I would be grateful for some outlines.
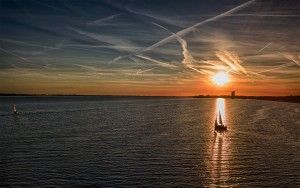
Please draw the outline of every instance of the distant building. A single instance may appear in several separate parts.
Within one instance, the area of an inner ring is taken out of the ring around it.
[[[235,98],[235,91],[232,91],[231,94],[231,98]]]

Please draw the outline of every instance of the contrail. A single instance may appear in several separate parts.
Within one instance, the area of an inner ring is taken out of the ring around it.
[[[236,15],[232,15],[230,16],[237,17],[300,17],[300,15],[298,14],[234,14]]]
[[[297,65],[300,66],[300,62],[296,60],[293,56],[287,53],[279,53],[281,54],[287,59],[293,62]]]
[[[35,3],[37,3],[41,5],[45,6],[54,10],[62,12],[67,13],[67,11],[54,6],[49,5],[45,3],[45,4],[38,1],[35,1]]]
[[[106,17],[93,21],[92,21],[86,24],[89,26],[94,25],[99,25],[105,22],[113,19],[121,15],[122,14],[117,14],[113,15]]]
[[[55,46],[51,48],[46,48],[45,50],[38,52],[34,53],[35,55],[45,53],[52,50],[58,50],[62,48],[64,43],[65,43],[66,38],[63,38],[59,43],[55,44]]]
[[[49,49],[58,49],[55,47],[47,46],[36,44],[26,42],[20,41],[15,40],[7,39],[0,38],[0,42],[1,41],[12,43],[19,45],[27,46],[38,47]]]
[[[8,54],[18,58],[22,60],[27,62],[28,60],[27,59],[15,54],[4,49],[0,47],[0,50]]]
[[[156,68],[150,68],[152,69],[148,69],[144,70],[140,69],[135,73],[138,75],[139,75],[143,73],[148,72]]]
[[[83,31],[79,29],[76,29],[71,27],[69,29],[81,35],[83,35],[85,36],[104,43],[109,44],[109,47],[118,51],[124,52],[124,51],[129,53],[134,51],[135,45],[135,44],[128,40],[112,36],[103,34],[100,34],[88,32]]]
[[[183,51],[182,53],[184,57],[184,58],[182,61],[185,66],[200,73],[204,74],[208,74],[210,72],[206,72],[208,71],[202,69],[200,70],[196,68],[193,64],[193,62],[198,62],[198,61],[194,59],[190,52],[188,51],[187,46],[187,42],[175,33],[174,33],[170,31],[166,28],[154,22],[152,22],[152,23],[161,28],[171,33],[175,36],[177,40],[181,45]],[[233,53],[227,52],[229,51],[225,51],[223,56],[220,53],[219,57],[217,53],[217,55],[220,59],[222,61],[226,63],[231,69],[232,70],[237,71],[239,70],[245,74],[247,74],[247,72],[241,65],[240,66],[241,62],[238,56]],[[214,64],[208,64],[215,66]]]
[[[269,69],[262,71],[258,72],[258,74],[271,71],[286,67],[288,67],[292,65],[294,65],[294,63],[285,63],[287,64],[283,64],[275,67],[271,69]]]
[[[177,68],[177,66],[166,63],[153,59],[152,58],[140,55],[135,55],[135,56],[145,60],[151,61],[163,67],[170,68]]]
[[[111,2],[105,2],[108,4],[113,7],[125,12],[132,14],[138,15],[138,17],[137,18],[143,21],[145,21],[146,20],[142,17],[145,17],[156,20],[160,22],[167,23],[165,24],[176,26],[182,28],[184,28],[184,25],[186,25],[183,21],[176,19],[172,19],[168,18],[158,15],[153,14],[146,11],[137,11],[130,8],[126,6],[124,8],[124,6],[119,4],[115,4]]]
[[[85,69],[91,71],[98,71],[98,69],[94,67],[85,65],[78,64],[74,64],[74,65]]]
[[[198,61],[194,59],[190,52],[188,51],[187,46],[187,42],[175,33],[174,33],[170,31],[166,28],[154,22],[151,22],[155,25],[171,33],[175,36],[177,40],[181,45],[183,51],[182,53],[184,58],[182,61],[183,64],[187,67],[200,73],[205,74],[212,74],[206,70],[200,69],[202,70],[197,69],[193,64],[193,62],[198,62]],[[220,52],[216,54],[219,59],[223,62],[227,64],[230,68],[229,72],[230,71],[231,71],[235,72],[240,71],[245,74],[247,74],[247,72],[243,66],[241,66],[241,61],[237,55],[233,53],[228,51],[223,51],[225,52]],[[212,64],[210,64],[214,66],[216,65]]]
[[[239,70],[245,74],[247,74],[247,72],[244,67],[243,67],[240,65],[242,62],[238,56],[238,55],[235,54],[235,53],[227,51],[226,53],[229,58]]]
[[[272,42],[269,43],[259,50],[257,53],[259,53],[272,44]]]
[[[247,6],[248,6],[254,2],[255,2],[255,0],[251,0],[247,2],[240,5],[225,12],[213,17],[197,23],[190,27],[184,29],[176,33],[176,35],[175,35],[175,33],[169,36],[148,47],[143,50],[136,52],[138,53],[133,53],[136,54],[150,50],[168,42],[173,39],[177,37],[176,36],[177,35],[178,36],[184,35],[193,30],[194,28],[210,22],[215,21],[222,18],[239,10]],[[113,59],[111,62],[114,62],[121,59],[125,57],[127,57],[130,55],[127,55],[123,56],[118,56],[118,57]]]
[[[152,23],[161,28],[169,32],[176,37],[176,39],[180,44],[182,48],[183,51],[182,52],[183,58],[182,63],[187,67],[191,69],[200,73],[204,74],[206,73],[202,71],[204,70],[200,70],[194,67],[193,62],[195,62],[196,61],[188,50],[187,47],[187,42],[175,33],[174,33],[170,31],[166,28],[156,23],[152,22]]]
[[[186,34],[193,30],[196,27],[200,26],[209,22],[215,21],[226,16],[235,12],[253,3],[256,0],[251,0],[236,7],[230,10],[216,16],[205,20],[201,22],[197,23],[192,26],[182,30],[176,33],[176,36],[175,34],[170,35],[172,36],[167,37],[152,45],[143,50],[143,51],[147,51],[162,45],[162,44],[166,44],[164,43],[168,42],[176,37],[177,34],[177,36],[181,36]]]
[[[29,65],[38,67],[42,67],[43,69],[43,66],[37,65],[33,63],[25,58],[22,57],[18,55],[8,51],[0,47],[0,50],[8,54],[18,58],[21,59],[21,60]]]
[[[224,63],[228,65],[230,68],[229,72],[230,71],[232,71],[238,73],[239,71],[245,74],[247,74],[247,72],[244,67],[243,68],[240,64],[242,63],[238,56],[235,53],[227,51],[219,51],[221,52],[216,52],[216,56]]]
[[[127,8],[124,9],[129,12],[140,16],[140,15],[143,16],[156,20],[160,22],[167,23],[165,24],[176,26],[182,28],[184,27],[182,23],[181,24],[179,20],[170,19],[159,16],[152,14],[144,12],[140,12]]]
[[[261,52],[272,44],[272,42],[268,43],[263,47],[259,50],[258,49],[257,53],[253,54],[256,55],[257,55]],[[248,60],[249,58],[250,57],[246,57],[243,62],[239,63],[242,64]]]

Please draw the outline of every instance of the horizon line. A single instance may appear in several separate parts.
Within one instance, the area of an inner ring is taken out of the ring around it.
[[[231,97],[231,95],[223,95],[207,94],[189,95],[124,95],[106,94],[47,94],[39,93],[35,94],[29,93],[0,93],[0,96],[98,96],[117,97]],[[290,94],[292,95],[235,95],[235,98],[242,97],[300,97],[300,95],[296,95]]]

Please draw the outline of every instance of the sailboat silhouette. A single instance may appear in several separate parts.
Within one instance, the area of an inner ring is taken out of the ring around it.
[[[13,108],[13,114],[16,115],[18,114],[18,112],[16,108],[16,105],[14,103]]]
[[[216,115],[215,124],[215,130],[218,131],[226,131],[227,129],[227,125],[226,127],[224,123],[223,123],[220,111],[219,110],[217,117]]]

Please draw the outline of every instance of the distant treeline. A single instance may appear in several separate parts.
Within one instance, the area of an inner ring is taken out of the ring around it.
[[[85,95],[69,94],[25,94],[9,93],[0,93],[0,96],[115,96],[113,95]]]
[[[75,96],[82,97],[121,97],[138,98],[149,98],[153,97],[160,98],[172,98],[181,97],[179,98],[188,97],[192,97],[190,96],[155,96],[137,95],[90,95],[72,94],[24,94],[6,93],[0,93],[0,96],[35,96],[39,97],[39,96],[43,97],[43,96],[47,97],[55,96],[53,97],[60,96],[64,96],[77,97]]]
[[[292,96],[294,95],[286,96],[234,96],[234,97],[227,95],[199,95],[197,96],[193,96],[196,98],[226,98],[243,99],[249,99],[266,100],[274,101],[291,102],[300,103],[300,96]]]

